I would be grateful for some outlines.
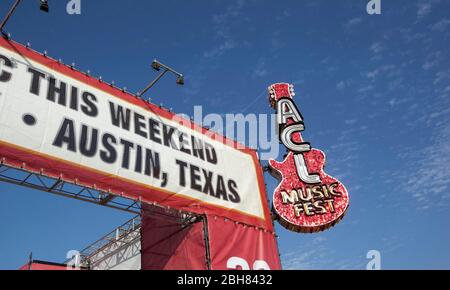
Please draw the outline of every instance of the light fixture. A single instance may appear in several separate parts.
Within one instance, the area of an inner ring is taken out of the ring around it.
[[[157,71],[160,71],[161,67],[160,63],[156,60],[155,59],[152,63],[152,68]]]
[[[180,73],[171,68],[166,65],[162,64],[162,63],[155,59],[152,63],[151,66],[154,70],[159,71],[163,70],[152,82],[139,93],[138,94],[139,97],[141,97],[151,88],[168,72],[170,72],[177,76],[176,83],[179,85],[183,85],[185,84],[185,80],[183,74]]]
[[[177,77],[176,83],[179,85],[184,85],[185,83],[184,77],[185,76],[181,75]]]
[[[49,9],[48,0],[40,0],[40,10],[48,13],[49,11]]]

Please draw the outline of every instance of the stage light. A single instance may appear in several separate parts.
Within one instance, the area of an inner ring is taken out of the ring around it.
[[[179,85],[184,85],[185,83],[184,77],[185,76],[181,75],[177,77],[176,83]]]
[[[160,71],[161,67],[161,64],[156,60],[155,59],[152,63],[152,68],[156,70],[156,71]]]
[[[49,9],[48,0],[40,0],[40,10],[45,12],[49,12]]]
[[[154,70],[159,71],[161,71],[159,75],[146,87],[139,93],[138,94],[139,97],[141,97],[151,88],[167,73],[169,72],[173,74],[177,77],[176,82],[179,85],[183,85],[185,84],[185,80],[183,74],[180,73],[171,68],[164,64],[163,64],[155,59],[152,63],[151,66]],[[160,70],[163,69],[162,71]]]

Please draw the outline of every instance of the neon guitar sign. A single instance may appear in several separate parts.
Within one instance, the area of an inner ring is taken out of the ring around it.
[[[337,224],[344,216],[349,206],[349,197],[348,192],[342,183],[324,172],[326,158],[324,152],[312,148],[310,143],[304,141],[301,134],[305,129],[303,117],[292,99],[295,95],[292,84],[281,83],[273,85],[269,88],[271,106],[277,110],[277,120],[280,136],[280,141],[286,146],[289,152],[282,163],[274,160],[269,160],[269,172],[281,182],[275,191],[273,198],[273,209],[281,225],[288,229],[296,232],[311,233],[323,231]]]

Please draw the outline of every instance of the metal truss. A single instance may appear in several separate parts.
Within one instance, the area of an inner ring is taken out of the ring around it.
[[[32,172],[2,164],[0,166],[0,182],[5,182],[16,185],[30,188],[70,198],[95,204],[106,207],[137,214],[140,214],[141,210],[141,206],[140,202],[116,196],[112,194],[73,184],[65,181],[52,178]]]
[[[121,248],[126,250],[130,245],[135,244],[136,241],[140,241],[141,217],[142,216],[138,215],[87,247],[79,253],[80,266],[90,269],[101,269],[103,270],[112,268],[115,264],[111,252],[118,252],[122,255],[125,255],[119,251]],[[140,242],[139,246],[134,249],[131,254],[134,255],[140,254]]]
[[[118,260],[123,260],[130,256],[140,254],[140,234],[142,217],[147,215],[153,218],[161,219],[165,220],[169,219],[179,224],[183,228],[187,228],[198,222],[204,222],[204,237],[207,248],[207,264],[210,268],[209,249],[209,241],[205,216],[160,206],[155,204],[146,204],[142,205],[140,201],[136,201],[117,196],[111,194],[46,176],[33,172],[3,164],[0,164],[0,182],[4,182],[50,193],[57,195],[95,204],[102,206],[127,212],[137,214],[137,216],[122,225],[84,249],[80,253],[79,257],[77,257],[81,267],[91,269],[113,268],[116,264]],[[65,264],[71,262],[73,258],[66,261]],[[112,251],[117,255],[111,255]]]
[[[135,217],[106,235],[81,251],[79,255],[80,266],[88,269],[99,270],[106,270],[116,268],[119,263],[132,258],[137,255],[140,255],[140,249],[141,227],[142,217],[147,215],[153,218],[165,220],[169,219],[179,224],[182,229],[204,220],[203,216],[165,208],[155,205],[145,205],[142,210],[142,214]],[[66,263],[70,262],[70,259],[65,262]]]

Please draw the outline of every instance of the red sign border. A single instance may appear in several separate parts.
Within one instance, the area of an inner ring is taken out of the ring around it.
[[[267,201],[263,172],[259,162],[256,150],[252,149],[211,131],[199,126],[191,121],[180,117],[175,114],[128,93],[46,56],[39,53],[16,42],[0,37],[0,46],[6,49],[37,62],[51,69],[111,95],[124,101],[142,108],[166,119],[178,121],[185,127],[198,132],[204,135],[208,134],[212,140],[222,140],[222,143],[251,156],[255,167],[264,215],[264,219],[247,213],[219,206],[182,196],[174,197],[175,193],[146,185],[130,180],[76,164],[71,162],[33,151],[0,141],[0,153],[1,163],[37,173],[53,178],[59,178],[67,182],[85,186],[120,196],[136,200],[140,198],[143,202],[152,203],[164,201],[161,205],[175,208],[199,214],[209,214],[227,217],[234,220],[273,231],[273,226]],[[64,169],[65,173],[52,170],[52,166],[45,170],[39,164],[49,163]],[[182,206],[183,202],[179,200],[194,200],[199,203],[192,206]],[[146,197],[138,192],[145,191],[154,198]],[[132,190],[125,191],[126,186],[131,186]],[[100,178],[104,182],[97,182]]]

